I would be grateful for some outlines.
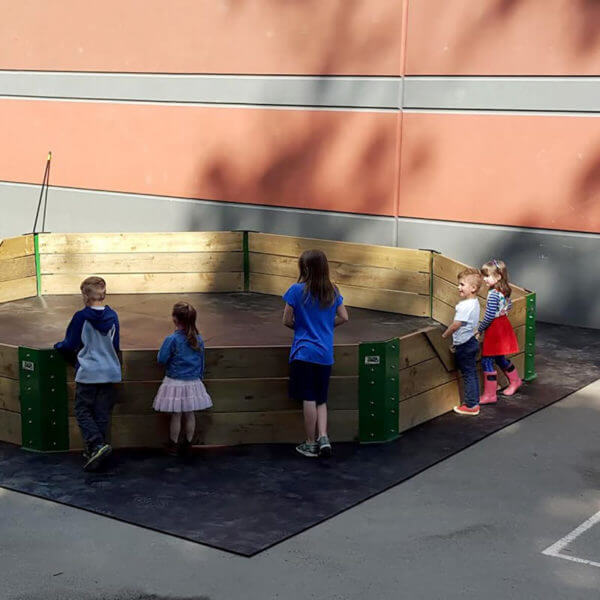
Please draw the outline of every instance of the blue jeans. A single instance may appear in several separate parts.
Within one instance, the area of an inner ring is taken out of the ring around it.
[[[505,356],[500,355],[498,356],[490,356],[482,357],[481,362],[482,367],[483,371],[489,373],[495,371],[494,362],[499,366],[502,371],[507,371],[512,364]]]
[[[464,391],[465,397],[464,402],[469,407],[476,407],[479,403],[479,380],[476,363],[476,357],[479,350],[479,342],[473,337],[466,342],[455,347],[455,359],[456,365],[463,377]]]
[[[106,442],[112,410],[115,402],[116,391],[113,383],[89,384],[76,382],[75,414],[84,440],[89,449]]]

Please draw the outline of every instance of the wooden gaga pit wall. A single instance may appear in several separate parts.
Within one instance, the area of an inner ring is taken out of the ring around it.
[[[434,252],[247,232],[188,232],[180,233],[72,234],[39,234],[4,240],[0,246],[0,303],[41,294],[78,294],[80,281],[93,273],[105,278],[111,294],[226,292],[247,291],[280,296],[297,278],[297,257],[308,248],[321,248],[329,258],[332,278],[339,286],[348,306],[432,318],[445,325],[452,321],[457,300],[456,275],[465,265]],[[394,439],[399,433],[450,410],[459,400],[459,379],[440,327],[429,327],[392,340],[336,345],[329,404],[330,433],[334,440],[372,442]],[[303,438],[301,408],[287,396],[289,346],[207,347],[205,383],[215,406],[197,414],[197,444],[290,443]],[[57,377],[56,372],[28,362],[28,372],[16,346],[0,345],[0,440],[20,444],[23,431],[42,431],[33,450],[81,449],[82,443],[74,415],[74,385],[72,368],[66,368],[64,392],[50,380],[38,382],[40,398],[32,404],[24,391],[31,377]],[[150,403],[165,373],[156,363],[156,349],[123,351],[123,383],[117,384],[118,398],[111,424],[111,443],[116,447],[150,447],[162,445],[167,435],[167,417],[154,412]],[[528,379],[535,377],[535,295],[513,285],[513,310],[510,317],[519,341],[520,352],[511,358]],[[56,423],[52,402],[64,403],[64,427]],[[44,389],[65,398],[44,399]],[[27,356],[44,357],[44,352]],[[24,405],[28,414],[20,415]]]

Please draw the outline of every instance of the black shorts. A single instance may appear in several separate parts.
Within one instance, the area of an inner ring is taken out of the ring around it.
[[[298,401],[315,401],[317,405],[323,404],[327,402],[329,381],[332,369],[332,365],[324,365],[298,360],[293,360],[290,365],[289,393],[291,398]]]

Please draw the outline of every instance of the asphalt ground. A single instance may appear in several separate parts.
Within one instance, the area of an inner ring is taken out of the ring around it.
[[[600,380],[559,402],[504,429],[409,480],[325,522],[249,559],[47,501],[0,489],[0,598],[8,600],[76,600],[289,599],[441,599],[599,599],[600,565],[600,522],[570,541],[561,554],[590,561],[583,563],[542,553],[600,511]]]

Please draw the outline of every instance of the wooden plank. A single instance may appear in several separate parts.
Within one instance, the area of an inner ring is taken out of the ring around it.
[[[449,411],[460,402],[460,398],[459,385],[456,379],[445,384],[412,397],[404,401],[399,404],[399,431],[404,431],[436,417]]]
[[[409,292],[428,295],[430,282],[428,273],[404,271],[387,268],[382,268],[329,261],[330,275],[333,282],[338,285],[349,285],[359,287],[375,288]],[[298,276],[297,258],[267,254],[250,252],[250,272],[282,276],[296,280]]]
[[[205,411],[197,414],[196,420],[197,424],[194,443],[204,445],[218,444],[231,445],[253,443],[295,443],[304,438],[302,412],[298,410],[290,411],[224,413]],[[110,435],[111,444],[116,448],[131,447],[162,447],[166,441],[168,436],[168,415],[160,414],[136,415],[115,415],[112,419]],[[358,436],[358,411],[354,410],[329,411],[329,433],[333,442],[352,441]],[[70,449],[82,449],[82,442],[80,432],[74,417],[69,417]]]
[[[208,347],[206,353],[206,380],[217,379],[260,378],[287,377],[289,373],[289,346],[279,346],[265,347],[255,346],[253,347]],[[156,363],[157,350],[125,350],[123,354],[123,380],[128,381],[144,381],[161,380],[164,375],[164,368]],[[334,346],[334,362],[332,376],[358,376],[358,344],[343,344]]]
[[[197,425],[195,443],[202,445],[218,444],[231,445],[254,443],[296,443],[304,438],[302,412],[299,410],[288,411],[221,413],[205,411],[196,414]],[[111,443],[116,447],[161,447],[167,439],[168,415],[151,415],[113,415],[111,430]],[[358,433],[358,410],[346,410],[344,411],[330,411],[328,415],[329,434],[333,442],[354,440]]]
[[[515,334],[516,335],[520,351],[524,351],[525,350],[526,334],[526,327],[527,326],[524,325],[514,328]]]
[[[349,306],[416,316],[429,316],[430,304],[429,296],[388,290],[374,290],[349,286],[340,286],[340,291],[344,298],[344,302]]]
[[[447,371],[453,371],[456,369],[454,355],[451,349],[452,340],[442,338],[442,330],[439,328],[431,328],[425,332],[425,335],[437,354],[437,356]]]
[[[413,271],[430,272],[430,253],[427,251],[345,242],[257,233],[249,233],[249,247],[251,252],[292,257],[297,259],[303,251],[310,249],[319,249],[325,252],[330,261],[352,264],[396,269],[406,271]]]
[[[60,234],[39,234],[39,245],[41,254],[60,254],[145,252],[189,252],[242,251],[242,232],[169,232],[147,233],[82,233]]]
[[[35,254],[34,253],[34,244],[33,235],[29,234],[30,235],[25,235],[11,238],[7,238],[0,241],[0,260],[10,260],[16,258]]]
[[[408,368],[401,371],[399,377],[400,401],[402,401],[448,382],[456,379],[457,375],[456,371],[448,371],[437,357],[431,359]]]
[[[35,258],[32,254],[28,256],[19,257],[6,260],[0,260],[0,282],[15,280],[34,276],[36,275],[35,266]]]
[[[4,344],[0,344],[0,377],[4,377],[14,379],[19,379],[18,347]]]
[[[448,305],[454,308],[461,299],[459,295],[457,285],[449,282],[434,275],[433,282],[433,293],[434,297]],[[480,306],[480,319],[482,318],[485,312],[486,300],[479,295],[478,299]]]
[[[37,284],[36,277],[33,276],[0,283],[0,303],[31,297],[37,295]]]
[[[456,284],[458,275],[463,269],[468,268],[468,265],[440,254],[435,254],[433,260],[433,274],[453,284]],[[511,283],[512,292],[511,296],[513,300],[524,296],[528,293],[521,287]],[[478,295],[482,298],[486,299],[488,290],[487,286],[483,284]]]
[[[447,326],[453,322],[455,311],[454,307],[449,306],[437,298],[433,297],[433,311],[432,318],[437,321]]]
[[[243,252],[166,252],[164,253],[121,253],[99,254],[45,254],[40,257],[42,274],[99,272],[104,273],[162,273],[237,272],[243,271]]]
[[[389,290],[373,289],[343,285],[339,285],[340,292],[344,298],[344,303],[349,306],[396,313],[419,316],[429,316],[429,296]],[[295,281],[294,279],[275,275],[269,275],[257,273],[250,273],[250,290],[254,292],[276,295],[282,295]]]
[[[441,254],[434,254],[433,259],[433,273],[434,275],[443,279],[456,285],[458,274],[463,270],[470,266],[450,258]]]
[[[161,293],[225,292],[242,291],[243,287],[243,274],[239,272],[231,273],[162,273],[140,274],[125,274],[95,273],[105,279],[107,283],[107,289],[110,294]],[[52,274],[42,276],[42,294],[78,294],[81,281],[91,274],[83,272],[77,273]]]
[[[8,410],[0,409],[0,441],[21,445],[21,414],[14,412]]]
[[[250,292],[282,296],[292,284],[296,282],[294,278],[250,272]]]
[[[434,350],[421,330],[407,335],[400,338],[400,349],[399,347],[400,358],[399,362],[401,370],[435,357],[436,355]]]
[[[300,404],[288,397],[288,378],[281,378],[207,380],[206,387],[213,401],[212,412],[263,412],[283,410],[299,410]],[[152,403],[161,381],[130,381],[117,384],[118,400],[113,414],[154,414]],[[358,410],[358,377],[332,377],[330,381],[328,404],[329,410]],[[74,416],[75,383],[68,383],[69,403],[69,414]],[[2,399],[2,382],[0,378],[0,408]]]
[[[19,393],[19,380],[11,379],[4,377],[0,377],[0,409],[8,410],[14,412],[20,413],[21,411]]]
[[[526,302],[526,297],[522,297],[512,301],[512,309],[508,315],[510,321],[512,325],[515,329],[525,324],[526,318],[526,312],[527,306]]]

